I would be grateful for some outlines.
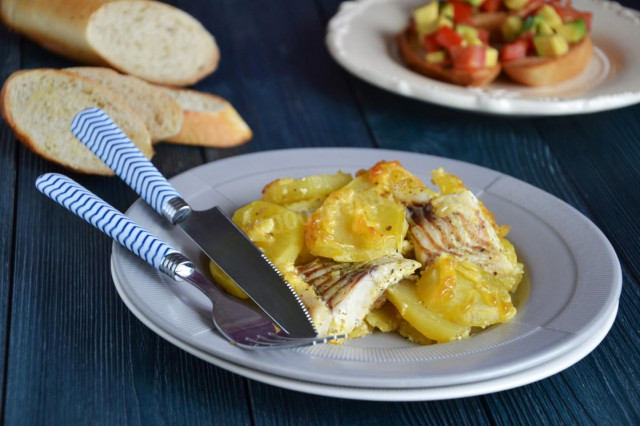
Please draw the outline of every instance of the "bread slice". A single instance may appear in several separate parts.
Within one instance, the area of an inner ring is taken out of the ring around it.
[[[461,86],[483,87],[489,84],[499,75],[501,68],[500,64],[487,68],[473,69],[469,70],[465,69],[457,69],[449,67],[445,67],[441,64],[435,63],[430,63],[426,61],[423,49],[418,44],[412,29],[408,26],[404,31],[397,36],[397,42],[399,55],[407,66],[413,70],[421,74],[431,78]]]
[[[568,52],[564,55],[557,57],[527,57],[519,60],[508,62],[503,62],[503,70],[511,79],[521,84],[535,87],[555,84],[577,76],[585,70],[593,56],[593,44],[590,37],[586,36],[583,40],[571,46]]]
[[[178,89],[162,88],[165,92],[174,98],[183,108],[183,121],[181,130],[178,134],[166,139],[167,142],[212,147],[230,147],[239,145],[251,139],[253,133],[247,124],[229,102],[218,96],[187,89]]]
[[[2,114],[19,139],[33,151],[47,159],[77,172],[90,174],[113,175],[112,171],[73,135],[70,129],[72,120],[77,113],[89,107],[100,107],[109,115],[148,158],[152,158],[153,152],[150,136],[142,119],[119,97],[112,91],[89,79],[64,71],[49,69],[35,69],[15,72],[7,79],[0,94],[0,107]]]
[[[73,67],[65,70],[91,79],[114,91],[119,96],[143,119],[151,136],[152,142],[160,141],[177,134],[180,130],[183,119],[182,107],[171,97],[158,88],[136,77],[121,74],[109,68],[97,67]]]
[[[107,65],[127,74],[134,75],[151,82],[174,86],[183,86],[193,84],[216,70],[219,58],[219,50],[214,38],[195,18],[177,8],[160,2],[141,0],[3,0],[0,4],[0,15],[7,26],[31,38],[45,47],[62,55],[92,65]]]

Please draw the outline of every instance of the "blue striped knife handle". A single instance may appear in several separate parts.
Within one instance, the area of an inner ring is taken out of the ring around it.
[[[185,204],[179,194],[166,179],[105,112],[98,108],[90,108],[82,111],[75,116],[71,125],[72,133],[83,143],[151,206],[159,213],[174,223],[176,222],[175,211],[171,208],[172,200]]]
[[[168,253],[176,253],[174,249],[148,232],[110,205],[71,179],[59,174],[49,173],[40,176],[36,181],[36,188],[50,198],[66,208],[112,238],[125,247],[159,270],[163,260]]]

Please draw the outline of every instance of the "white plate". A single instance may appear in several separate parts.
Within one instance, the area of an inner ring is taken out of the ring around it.
[[[635,10],[627,9],[616,3],[599,0],[575,0],[573,4],[577,10],[592,11],[594,16],[591,34],[595,48],[594,57],[584,72],[572,79],[547,87],[531,88],[515,84],[502,77],[483,88],[466,88],[434,80],[421,75],[405,67],[398,55],[395,45],[395,37],[405,26],[412,9],[427,0],[359,0],[342,3],[338,12],[329,22],[326,40],[329,50],[335,59],[347,70],[372,84],[402,95],[437,104],[461,109],[498,114],[519,115],[557,115],[587,113],[623,107],[640,101],[640,55],[636,44],[631,40],[640,40],[640,14]]]
[[[491,328],[463,341],[429,346],[414,345],[394,334],[377,334],[338,346],[324,345],[293,350],[250,352],[231,346],[211,329],[208,300],[188,285],[166,279],[118,245],[113,245],[112,272],[119,294],[133,313],[158,334],[182,348],[215,364],[255,379],[282,386],[302,386],[301,390],[320,393],[333,388],[382,390],[409,399],[412,394],[426,399],[429,390],[461,396],[477,392],[481,383],[492,383],[492,390],[504,389],[541,379],[579,360],[598,344],[610,327],[621,289],[621,273],[618,259],[606,238],[590,221],[564,202],[532,186],[491,170],[453,160],[405,152],[367,149],[332,148],[271,151],[230,158],[201,166],[176,177],[171,181],[194,208],[199,210],[219,205],[228,212],[259,197],[263,185],[278,177],[297,177],[340,170],[351,172],[366,168],[383,159],[401,161],[405,167],[428,183],[430,170],[441,167],[458,175],[495,214],[498,223],[512,225],[510,237],[526,267],[526,281],[518,295],[518,314],[511,322]],[[196,261],[201,260],[199,250],[178,230],[170,227],[152,210],[139,200],[126,212],[130,217]]]

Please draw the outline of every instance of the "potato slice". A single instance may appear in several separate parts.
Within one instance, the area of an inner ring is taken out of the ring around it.
[[[232,218],[233,222],[258,246],[280,271],[284,273],[293,269],[294,262],[302,250],[304,242],[304,233],[306,221],[302,215],[275,204],[263,201],[255,201],[243,207],[235,212]]]
[[[310,216],[305,232],[305,243],[310,253],[316,256],[325,257],[341,262],[360,262],[372,260],[401,251],[404,238],[409,226],[405,218],[405,208],[395,201],[382,197],[372,190],[356,191],[351,188],[343,188],[331,194],[320,208]]]
[[[402,321],[402,317],[392,303],[386,301],[382,306],[369,312],[365,318],[365,321],[370,325],[383,332],[390,332],[398,330],[399,326]]]
[[[311,213],[321,206],[326,197],[331,193],[343,187],[352,180],[352,175],[345,173],[339,172],[335,174],[314,175],[296,179],[290,178],[284,178],[278,179],[266,185],[262,192],[262,200],[283,206],[302,214]]]
[[[432,311],[422,304],[417,294],[416,285],[412,282],[408,280],[404,280],[387,290],[387,298],[396,308],[400,312],[401,316],[423,335],[428,338],[440,342],[447,342],[461,339],[469,336],[471,328],[457,324],[448,320],[441,315]]]
[[[416,284],[416,291],[423,304],[430,310],[441,315],[449,321],[465,326],[474,327],[486,327],[492,324],[509,321],[515,314],[516,310],[512,303],[509,293],[501,287],[493,286],[487,278],[488,274],[475,265],[469,262],[458,262],[454,257],[447,255],[442,255],[428,266]]]

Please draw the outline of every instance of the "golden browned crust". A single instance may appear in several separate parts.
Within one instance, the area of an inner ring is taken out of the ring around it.
[[[584,70],[590,61],[593,55],[593,46],[590,37],[586,36],[583,40],[572,46],[567,54],[556,58],[530,57],[515,61],[502,63],[502,68],[507,75],[513,80],[519,83],[530,86],[541,86],[554,84],[576,76]]]
[[[216,110],[189,109],[190,105],[182,105],[183,111],[183,120],[181,128],[178,134],[165,139],[165,142],[180,144],[223,148],[237,146],[249,141],[253,136],[252,131],[233,106],[223,98],[212,94],[184,89],[172,89],[193,93],[200,97],[214,99],[222,105]]]
[[[411,29],[407,28],[397,37],[397,42],[400,56],[407,66],[415,71],[428,77],[462,86],[467,86],[480,87],[485,86],[495,79],[500,72],[502,66],[498,65],[491,68],[486,68],[475,70],[463,70],[443,67],[441,64],[432,64],[427,62],[424,58],[424,51],[416,42]]]

